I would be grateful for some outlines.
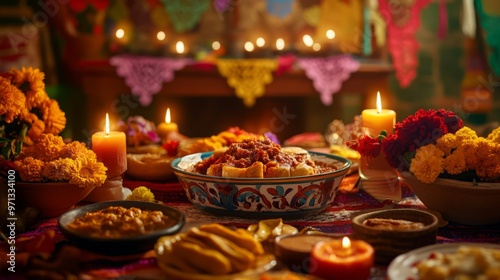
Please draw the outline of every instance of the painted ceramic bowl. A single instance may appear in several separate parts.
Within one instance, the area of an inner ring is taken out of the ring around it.
[[[212,152],[194,154],[178,158],[173,160],[171,165],[189,200],[197,207],[207,211],[219,214],[260,218],[267,217],[301,216],[322,211],[334,201],[338,187],[350,168],[352,162],[345,158],[329,154],[309,152],[313,160],[339,166],[338,170],[313,175],[292,177],[270,178],[226,178],[203,175],[187,171],[188,167],[194,163],[202,160],[211,156]]]

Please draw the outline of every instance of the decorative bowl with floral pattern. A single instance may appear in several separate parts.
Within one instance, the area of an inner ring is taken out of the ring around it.
[[[188,167],[195,163],[211,156],[213,152],[197,153],[174,159],[171,164],[173,170],[186,193],[187,198],[198,208],[218,214],[260,218],[267,217],[301,216],[320,212],[333,203],[338,188],[351,167],[351,161],[345,158],[333,155],[308,151],[314,161],[320,161],[329,165],[334,165],[338,168],[333,171],[312,175],[292,177],[266,178],[226,178],[199,174],[188,171]]]

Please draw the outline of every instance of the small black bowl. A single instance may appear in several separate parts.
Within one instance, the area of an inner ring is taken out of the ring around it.
[[[60,216],[58,222],[59,227],[63,235],[71,242],[83,249],[106,255],[128,255],[141,253],[153,249],[156,242],[161,236],[177,234],[185,224],[185,217],[183,213],[173,208],[160,204],[147,202],[119,200],[121,201],[109,201],[91,204],[76,208],[65,213]],[[135,207],[144,210],[161,211],[168,217],[173,220],[174,224],[170,227],[151,232],[141,235],[116,238],[105,238],[95,237],[69,229],[68,225],[73,221],[86,213],[104,209],[111,206],[119,206],[127,208]]]

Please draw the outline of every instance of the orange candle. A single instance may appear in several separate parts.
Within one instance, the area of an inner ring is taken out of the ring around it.
[[[127,168],[126,147],[126,137],[125,133],[116,131],[110,131],[109,120],[108,114],[106,114],[106,124],[105,131],[96,133],[92,135],[92,149],[97,156],[97,160],[103,163],[107,168],[107,174],[108,178],[119,176],[125,172]]]
[[[311,261],[309,271],[310,274],[326,280],[332,279],[339,280],[365,280],[369,278],[371,269],[374,263],[374,250],[371,245],[361,240],[351,240],[345,236],[342,240],[338,239],[330,241],[322,242],[316,244],[311,252]]]
[[[396,121],[396,113],[392,110],[382,109],[382,105],[380,96],[380,92],[377,92],[377,109],[367,109],[362,111],[362,126],[371,137],[377,137],[382,130],[386,130],[387,134],[391,134]]]
[[[174,132],[178,132],[178,125],[175,123],[171,121],[170,109],[168,107],[167,109],[165,118],[165,122],[160,123],[157,128],[157,133],[160,137],[164,139],[167,138],[170,133]]]

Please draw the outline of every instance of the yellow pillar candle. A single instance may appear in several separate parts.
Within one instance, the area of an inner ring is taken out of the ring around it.
[[[373,137],[377,137],[381,131],[385,130],[388,134],[392,134],[393,130],[396,120],[396,115],[395,111],[386,109],[382,109],[381,99],[380,96],[380,92],[377,92],[377,109],[367,109],[362,111],[362,126],[369,135]]]
[[[178,125],[175,123],[171,121],[170,109],[168,108],[166,112],[165,121],[165,122],[160,123],[157,128],[157,134],[163,139],[167,138],[170,133],[174,132],[178,132]]]

